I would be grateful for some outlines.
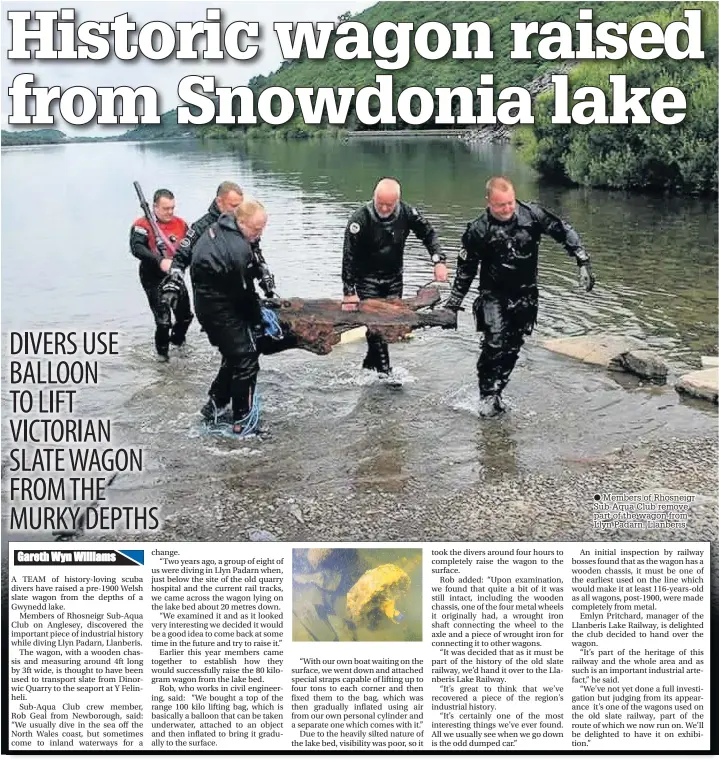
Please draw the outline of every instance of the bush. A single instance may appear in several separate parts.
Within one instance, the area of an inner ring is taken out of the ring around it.
[[[535,123],[530,130],[531,137],[524,131],[519,137],[523,155],[544,176],[563,177],[579,185],[659,191],[689,194],[705,194],[717,191],[717,5],[703,4],[703,36],[705,59],[676,61],[664,56],[651,62],[630,58],[616,62],[593,61],[580,64],[571,71],[569,81],[570,93],[584,86],[598,87],[610,95],[610,74],[626,75],[628,87],[649,87],[654,91],[665,86],[678,87],[687,97],[687,114],[680,124],[669,126],[656,123],[626,125],[556,125],[551,123],[553,98],[550,92],[538,97],[535,107]],[[654,21],[664,26],[672,20],[680,20],[685,6],[677,5],[668,12],[662,11],[641,19]]]

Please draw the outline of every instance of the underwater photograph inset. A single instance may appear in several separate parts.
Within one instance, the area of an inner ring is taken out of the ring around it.
[[[418,548],[389,549],[337,548],[293,549],[293,641],[422,641],[422,551]]]

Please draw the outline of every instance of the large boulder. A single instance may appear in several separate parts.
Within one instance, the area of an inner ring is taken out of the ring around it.
[[[654,352],[644,349],[635,349],[624,352],[610,361],[609,369],[626,371],[659,384],[665,384],[669,367],[664,360]]]
[[[695,371],[682,376],[678,380],[675,384],[675,388],[679,393],[706,400],[716,404],[719,396],[719,368],[715,367]]]
[[[636,338],[611,335],[588,335],[582,336],[545,340],[542,345],[551,351],[578,359],[586,363],[598,365],[614,370],[625,371],[657,383],[665,383],[669,368],[664,360],[652,351],[647,350],[645,345]]]
[[[643,344],[637,339],[629,337],[609,335],[584,335],[586,336],[568,337],[545,340],[542,344],[547,349],[557,353],[578,359],[586,363],[608,367],[611,361],[622,354],[630,351],[644,348]]]

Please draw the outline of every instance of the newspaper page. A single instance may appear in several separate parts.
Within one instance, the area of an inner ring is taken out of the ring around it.
[[[546,542],[496,543],[289,546],[285,543],[253,544],[239,555],[235,543],[157,543],[109,549],[107,543],[85,543],[83,549],[11,543],[9,747],[16,750],[160,750],[179,751],[252,749],[326,751],[576,750],[615,751],[640,741],[644,751],[710,749],[709,543]]]
[[[582,3],[162,2],[78,2],[68,4],[2,2],[2,513],[2,754],[405,753],[709,753],[715,750],[717,486],[717,6],[713,3]]]

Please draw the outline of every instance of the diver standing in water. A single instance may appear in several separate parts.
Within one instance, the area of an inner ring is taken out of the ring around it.
[[[294,346],[291,339],[273,341],[265,337],[261,304],[253,280],[263,277],[253,253],[252,245],[260,238],[267,222],[267,214],[262,204],[246,197],[233,212],[221,215],[200,238],[194,247],[191,270],[197,317],[207,334],[210,343],[218,348],[222,356],[221,366],[209,390],[209,398],[201,412],[206,421],[216,421],[226,405],[232,404],[233,433],[240,435],[252,432],[256,420],[251,424],[251,413],[254,407],[260,353],[273,353]]]
[[[183,239],[181,240],[169,271],[170,278],[166,281],[165,288],[171,288],[175,282],[182,281],[184,272],[191,264],[194,247],[207,229],[220,218],[221,214],[232,213],[241,204],[244,198],[244,192],[238,184],[230,181],[222,181],[216,191],[216,195],[205,214],[189,226]],[[274,295],[275,280],[263,257],[258,239],[251,244],[256,263],[261,269],[260,286],[267,297],[271,299]]]
[[[130,232],[130,249],[133,256],[140,260],[139,276],[155,321],[155,346],[158,357],[161,361],[168,361],[170,342],[179,347],[184,343],[186,335],[193,318],[188,293],[181,280],[173,288],[165,290],[163,286],[180,243],[187,231],[187,223],[175,214],[175,196],[169,189],[158,189],[153,195],[153,207],[151,212],[136,182],[136,189],[140,195],[145,215],[135,220]],[[175,318],[174,326],[172,322],[173,311]]]
[[[580,284],[589,292],[595,284],[589,257],[576,231],[567,223],[537,204],[517,201],[513,184],[505,177],[493,177],[486,184],[486,210],[466,227],[450,297],[444,304],[446,308],[458,311],[479,269],[479,297],[474,301],[473,308],[477,331],[483,332],[482,346],[477,365],[480,396],[480,416],[491,417],[505,410],[501,396],[517,360],[525,335],[530,335],[536,322],[538,307],[537,271],[539,243],[545,233],[564,246],[568,254],[575,259],[578,266]]]
[[[373,200],[364,205],[351,216],[345,232],[342,267],[342,275],[344,296],[342,310],[357,310],[359,300],[374,298],[401,297],[403,285],[403,259],[405,244],[410,231],[426,246],[434,266],[434,280],[447,281],[446,257],[442,252],[437,234],[428,220],[416,209],[401,201],[401,186],[395,178],[382,178],[374,189]],[[391,370],[388,345],[385,339],[367,330],[368,349],[362,368],[375,371],[386,377],[390,376]]]

